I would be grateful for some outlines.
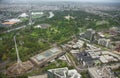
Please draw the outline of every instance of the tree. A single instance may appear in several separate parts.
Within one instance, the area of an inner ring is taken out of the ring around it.
[[[84,41],[84,43],[82,47],[82,52],[85,52],[86,47],[87,49],[87,45]]]
[[[7,76],[5,74],[1,73],[0,74],[0,78],[7,78]]]
[[[86,49],[87,47],[87,45],[85,41],[82,47],[82,48]]]
[[[7,58],[6,54],[3,54],[2,58],[2,62],[3,61],[7,60]]]

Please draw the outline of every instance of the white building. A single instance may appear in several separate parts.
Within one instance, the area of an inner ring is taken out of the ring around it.
[[[106,63],[114,61],[116,61],[120,60],[120,56],[111,52],[107,51],[102,51],[101,54],[103,54],[99,56],[99,58],[102,63]]]
[[[88,68],[88,73],[89,73],[91,78],[117,78],[113,75],[115,74],[112,74],[112,72],[110,68],[106,67],[102,67],[98,68],[99,67],[94,67],[92,68]]]
[[[17,17],[19,17],[24,18],[29,16],[25,13],[22,13],[22,14]]]
[[[48,70],[48,78],[81,78],[81,75],[74,69],[70,70],[66,67],[62,68],[52,69]]]
[[[98,44],[106,47],[109,47],[110,43],[110,39],[109,39],[102,38],[98,40]]]
[[[49,12],[49,17],[47,18],[51,18],[54,17],[54,13],[53,12]]]
[[[41,12],[33,12],[30,14],[35,15],[43,15],[45,13]]]
[[[48,74],[45,74],[43,75],[32,76],[28,76],[28,78],[48,78],[47,75]]]
[[[13,22],[20,22],[22,20],[15,18],[13,19],[9,19],[4,21]]]

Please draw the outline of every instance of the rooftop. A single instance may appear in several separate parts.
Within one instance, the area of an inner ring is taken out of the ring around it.
[[[113,75],[110,67],[103,66],[105,67],[98,67],[88,68],[88,71],[91,77],[94,78],[115,78],[114,75],[114,73]]]
[[[19,15],[19,17],[27,17],[29,16],[25,13],[21,13],[23,14]]]
[[[5,22],[1,24],[8,25],[12,25],[16,23],[17,22]]]
[[[62,68],[53,69],[47,70],[52,73],[61,78],[81,78],[81,75],[74,69],[70,70],[69,71],[67,67]]]
[[[15,19],[17,18],[13,19],[11,19],[5,20],[5,22],[1,24],[8,25],[12,25],[18,22],[20,22],[20,19]]]
[[[33,12],[30,14],[35,15],[41,14],[40,15],[45,14],[42,12]]]
[[[35,28],[40,28],[45,29],[50,27],[50,25],[48,24],[40,24],[34,27]]]
[[[32,76],[28,76],[28,78],[48,78],[47,75],[48,74],[45,74],[43,75]]]
[[[62,48],[56,47],[54,47],[50,49],[43,52],[32,57],[31,56],[31,60],[35,63],[39,65],[40,64],[41,64],[46,61],[46,62],[50,61],[55,58],[58,57],[56,56],[63,53],[61,49]]]
[[[101,71],[96,68],[88,68],[88,73],[89,71],[90,75],[92,75],[93,78],[103,78]]]
[[[14,18],[15,19],[10,19],[4,21],[13,22],[20,22],[20,19]]]

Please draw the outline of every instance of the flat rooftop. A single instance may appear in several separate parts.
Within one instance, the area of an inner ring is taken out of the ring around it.
[[[66,67],[62,68],[51,69],[47,71],[53,74],[50,75],[54,74],[55,76],[52,77],[55,78],[56,78],[57,75],[57,78],[59,77],[60,78],[81,78],[81,75],[77,72],[78,71],[74,69],[70,70]],[[48,76],[49,76],[49,75],[48,74]]]
[[[57,58],[57,56],[63,53],[61,48],[59,47],[54,47],[52,48],[47,50],[41,53],[34,56],[30,58],[32,62],[33,62],[38,65],[39,65],[45,62],[48,62],[54,59],[55,58]]]
[[[28,78],[48,78],[47,74],[43,74],[45,75],[40,75],[32,76],[28,76]]]
[[[88,71],[93,78],[103,78],[102,73],[101,71],[96,68],[89,68]]]
[[[94,78],[116,78],[113,73],[113,71],[111,71],[111,67],[103,66],[105,67],[96,67],[88,68],[88,71],[91,77]],[[114,67],[114,66],[113,65],[113,67]]]

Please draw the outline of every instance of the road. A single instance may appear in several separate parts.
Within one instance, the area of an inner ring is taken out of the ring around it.
[[[22,26],[15,28],[5,31],[4,33],[6,33],[17,30],[27,27],[26,26],[25,24],[24,26]]]
[[[75,67],[75,69],[79,72],[86,71],[87,69],[88,68],[83,69],[85,68],[82,69],[77,66],[72,56],[68,53],[66,53],[66,55],[68,58],[67,59],[69,60],[71,65]]]

